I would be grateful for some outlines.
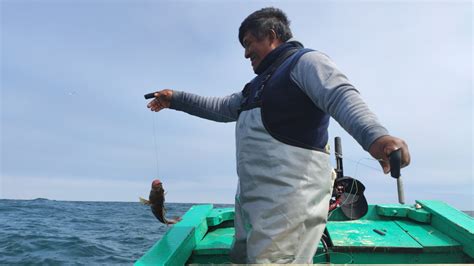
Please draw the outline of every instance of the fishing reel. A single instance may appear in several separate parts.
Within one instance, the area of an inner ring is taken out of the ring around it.
[[[351,220],[355,220],[364,216],[368,210],[368,204],[364,195],[365,187],[359,180],[348,176],[344,176],[343,171],[343,167],[341,141],[340,137],[336,137],[335,142],[336,170],[336,178],[334,182],[332,194],[329,205],[329,212],[333,211],[337,208],[341,208],[343,214]]]

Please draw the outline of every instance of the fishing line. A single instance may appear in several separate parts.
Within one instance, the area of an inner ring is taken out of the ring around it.
[[[341,208],[341,206],[345,204],[347,200],[349,200],[350,197],[346,197],[344,201],[339,204],[339,206],[338,206],[333,210],[329,213],[327,220],[329,220],[329,218],[333,215],[334,211],[340,208]],[[359,190],[359,188],[357,184],[357,182],[352,182],[349,192],[350,190],[351,192],[355,185],[356,186],[355,189],[355,194],[357,194]],[[352,204],[351,206],[351,212],[352,210]]]
[[[345,156],[344,159],[351,161],[355,163],[356,163],[356,170],[355,168],[354,178],[357,178],[358,171],[359,165],[363,166],[372,170],[378,173],[383,172],[381,169],[377,168],[361,163],[361,161],[365,160],[374,161],[382,161],[381,159],[367,158],[362,158],[356,161]],[[344,201],[340,203],[340,205],[330,212],[327,219],[329,220],[329,218],[333,215],[334,211],[338,209],[347,202],[350,198],[351,197],[346,197]],[[354,185],[355,187],[355,192],[353,193],[357,194],[359,190],[359,188],[357,184],[357,182],[352,182],[351,186],[349,191],[353,191]],[[351,211],[352,209],[352,204],[351,206]]]
[[[152,117],[153,123],[153,146],[155,154],[156,168],[156,177],[154,178],[159,178],[160,174],[159,169],[159,159],[158,161],[159,155],[157,137],[157,124],[156,126],[157,120],[156,114],[152,112],[151,115],[153,115],[153,119]]]
[[[343,255],[350,260],[339,264],[347,264],[353,262],[353,256],[352,256],[348,253],[338,252],[325,252],[318,255],[314,256],[314,258],[318,258],[319,257],[324,256],[328,253],[331,255],[335,255],[338,254]],[[330,262],[320,262],[323,263],[332,263]]]
[[[360,162],[364,160],[375,161],[382,161],[384,160],[371,158],[365,157],[367,158],[362,158],[357,161],[351,159],[346,157],[343,158],[346,159],[355,163],[356,163],[355,177],[356,175],[357,177],[357,173],[359,165],[361,165],[365,167],[373,170],[379,173],[382,172],[384,172],[379,168],[377,168],[364,164]]]

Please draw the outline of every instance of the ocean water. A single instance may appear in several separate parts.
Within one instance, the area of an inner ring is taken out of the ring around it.
[[[137,202],[84,202],[58,201],[42,199],[30,200],[0,200],[0,265],[62,265],[131,264],[141,257],[151,246],[163,236],[170,227],[160,223],[153,215],[149,207]],[[167,203],[167,217],[182,216],[193,204]],[[218,207],[232,205],[214,205]]]

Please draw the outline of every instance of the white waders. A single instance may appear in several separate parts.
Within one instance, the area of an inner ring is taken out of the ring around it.
[[[237,170],[239,181],[235,204],[235,238],[231,253],[231,258],[234,263],[311,263],[326,224],[329,204],[332,188],[332,181],[331,177],[332,167],[329,161],[329,155],[322,152],[301,148],[285,144],[273,138],[266,130],[261,119],[261,108],[255,108],[241,113],[236,125],[237,165]]]

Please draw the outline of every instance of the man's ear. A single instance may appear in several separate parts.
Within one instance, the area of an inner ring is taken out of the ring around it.
[[[281,44],[282,43],[283,43],[277,36],[276,32],[274,31],[276,30],[271,29],[268,33],[268,39],[269,39],[271,44],[277,46]]]
[[[271,42],[272,40],[272,42],[278,39],[275,30],[271,29],[268,33],[268,35]]]

